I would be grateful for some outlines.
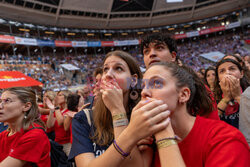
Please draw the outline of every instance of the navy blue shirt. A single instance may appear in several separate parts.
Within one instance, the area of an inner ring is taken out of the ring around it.
[[[104,146],[102,146],[98,145],[91,140],[90,137],[94,132],[94,127],[92,122],[90,126],[87,120],[87,118],[84,111],[81,111],[75,115],[72,121],[72,133],[73,141],[71,150],[69,155],[69,159],[70,161],[74,161],[75,156],[76,156],[83,153],[94,153],[96,157],[100,156],[102,154],[106,151],[109,146],[110,145]],[[90,115],[92,115],[92,110],[90,110]]]
[[[5,125],[4,127],[4,123],[0,122],[0,133],[8,128],[8,125]]]

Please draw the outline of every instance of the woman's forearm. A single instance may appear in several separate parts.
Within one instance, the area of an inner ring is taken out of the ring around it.
[[[50,109],[46,109],[44,108],[38,107],[39,111],[42,115],[48,115],[50,111]]]
[[[93,153],[84,153],[77,156],[75,158],[76,163],[77,167],[99,167],[97,166],[106,167],[115,167],[126,166],[130,166],[130,165],[127,161],[133,160],[132,159],[132,154],[130,160],[130,157],[124,158],[115,148],[113,144],[111,144],[107,150],[101,155],[96,158],[94,157]],[[125,152],[131,152],[133,148],[135,145],[135,141],[133,141],[129,133],[122,133],[118,136],[120,137],[117,137],[116,142]],[[137,167],[140,167],[144,165],[138,165],[137,163]]]
[[[66,116],[63,123],[64,125],[64,130],[67,131],[69,130],[71,122],[72,122],[72,118],[70,116]]]
[[[222,98],[218,104],[217,106],[219,115],[223,114],[223,111],[224,113],[226,109],[229,101],[231,100],[223,98]]]
[[[161,167],[184,167],[186,166],[180,152],[179,148],[177,144],[173,145],[170,145],[170,146],[158,149],[160,159]]]
[[[59,110],[55,110],[55,114],[57,122],[59,126],[63,125],[64,119],[63,115],[62,115],[60,110],[58,109]]]
[[[143,166],[143,161],[142,156],[136,145],[136,141],[134,144],[133,142],[131,143],[132,147],[131,148],[127,148],[123,146],[125,145],[119,145],[119,140],[123,140],[123,138],[119,138],[121,135],[121,137],[123,136],[127,136],[129,135],[127,131],[125,130],[127,127],[127,125],[120,126],[116,126],[115,123],[118,120],[114,120],[115,119],[114,115],[120,114],[125,116],[124,118],[117,119],[119,120],[123,120],[123,122],[127,122],[125,120],[129,121],[128,120],[126,116],[126,113],[126,112],[124,108],[119,109],[121,110],[115,112],[115,114],[113,114],[113,119],[114,135],[115,140],[117,140],[117,143],[122,149],[127,150],[125,149],[131,150],[130,157],[132,158],[129,158],[125,159],[123,165],[120,166],[134,166],[138,167],[139,166]],[[131,138],[127,140],[129,140],[133,141],[132,138],[134,136],[131,136]]]
[[[50,128],[54,126],[55,120],[54,116],[54,112],[51,111],[49,115],[46,123],[48,129],[49,128]]]

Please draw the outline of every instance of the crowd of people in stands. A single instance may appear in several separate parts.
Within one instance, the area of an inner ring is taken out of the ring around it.
[[[74,165],[78,167],[97,166],[129,166],[196,167],[208,166],[215,167],[238,166],[242,167],[249,166],[250,144],[249,128],[250,123],[249,104],[250,80],[249,56],[242,57],[241,52],[228,54],[215,64],[203,71],[199,76],[189,63],[185,63],[173,39],[166,35],[156,33],[144,37],[141,44],[141,53],[146,70],[143,74],[135,57],[125,51],[117,50],[107,53],[102,60],[90,59],[89,63],[95,61],[101,61],[101,65],[95,65],[94,76],[94,88],[86,85],[75,93],[68,90],[61,90],[57,92],[50,90],[43,92],[42,103],[38,103],[35,91],[30,88],[15,87],[3,90],[0,100],[0,121],[9,128],[0,133],[0,166],[5,167],[37,166],[41,167],[67,165]],[[241,49],[234,44],[235,49]],[[89,95],[92,90],[93,96]],[[51,156],[57,154],[61,156]]]
[[[89,82],[89,78],[91,78],[94,70],[95,69],[100,66],[105,55],[104,53],[92,55],[88,54],[82,54],[76,55],[70,54],[66,55],[62,52],[61,55],[45,54],[44,56],[38,55],[28,56],[20,54],[14,55],[9,55],[6,53],[2,53],[0,56],[0,65],[2,65],[1,70],[5,70],[9,71],[16,70],[23,72],[27,75],[32,77],[43,83],[45,89],[54,89],[56,88],[73,86]],[[178,55],[181,59],[183,64],[187,65],[194,69],[195,71],[199,71],[199,69],[204,69],[210,66],[210,65],[214,65],[213,62],[200,58],[199,54],[208,53],[214,51],[220,51],[221,53],[228,54],[239,53],[243,57],[248,56],[249,52],[244,46],[244,39],[246,39],[250,36],[246,36],[241,33],[230,33],[202,39],[198,39],[194,40],[193,38],[183,42],[178,41]],[[62,67],[60,65],[62,64],[71,64],[75,66],[81,68],[77,76],[72,74],[71,77],[66,77]],[[145,68],[143,61],[143,56],[138,46],[128,50],[131,55],[136,58],[141,68]],[[26,66],[17,66],[20,64],[24,64]],[[43,64],[47,64],[49,66],[44,67]]]

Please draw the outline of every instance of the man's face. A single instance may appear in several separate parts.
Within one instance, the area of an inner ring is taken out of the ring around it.
[[[154,42],[149,44],[148,47],[145,47],[143,48],[144,62],[147,69],[152,63],[159,62],[175,62],[176,58],[176,53],[174,52],[170,53],[168,46],[165,43],[161,42]]]

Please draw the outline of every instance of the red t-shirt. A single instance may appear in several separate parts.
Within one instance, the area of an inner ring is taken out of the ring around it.
[[[70,130],[66,131],[65,132],[63,123],[60,127],[58,124],[58,123],[56,119],[54,127],[55,131],[55,141],[60,144],[63,144],[70,143]],[[63,116],[70,110],[67,109],[63,111],[61,111]]]
[[[233,127],[222,121],[212,120],[197,116],[195,123],[192,129],[185,139],[178,144],[182,157],[187,167],[204,167],[202,166],[211,167],[230,167],[234,166],[245,167],[249,166],[250,162],[250,156],[249,147],[243,134],[237,129]],[[156,155],[153,166],[160,167],[160,162],[158,152]]]
[[[212,112],[205,116],[203,116],[203,117],[216,120],[220,120],[218,113],[217,104],[215,99],[214,96],[213,92],[211,91],[207,85],[205,85],[206,89],[209,94],[210,97],[212,101],[213,108]]]
[[[11,136],[8,136],[9,132],[7,131],[0,133],[0,162],[1,162],[6,158],[9,156],[17,159],[27,161],[27,162],[32,162],[30,163],[26,163],[24,167],[31,167],[31,164],[32,163],[36,163],[38,167],[49,167],[51,166],[50,153],[50,143],[48,138],[44,131],[41,129],[33,129],[26,132],[22,131],[18,132]],[[40,126],[38,125],[34,124],[36,125],[34,126]]]
[[[40,118],[45,124],[46,125],[47,124],[48,114],[41,114]],[[54,127],[50,128],[46,128],[46,132],[48,133],[54,131]],[[37,105],[41,108],[44,108],[44,105],[42,104]]]

